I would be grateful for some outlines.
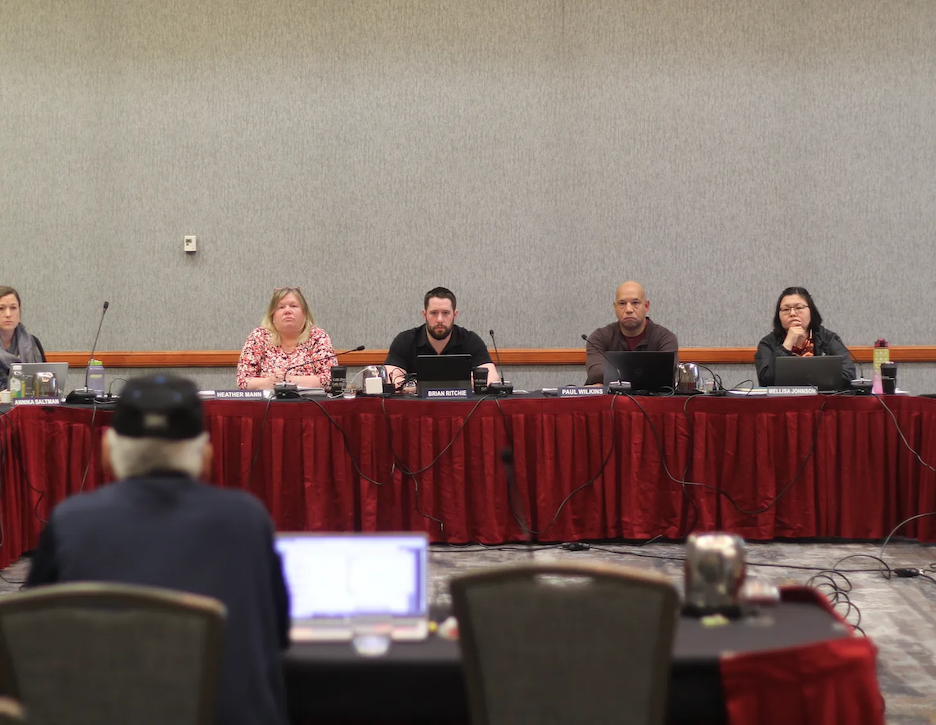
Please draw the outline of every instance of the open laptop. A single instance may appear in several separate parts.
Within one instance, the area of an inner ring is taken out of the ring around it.
[[[453,355],[420,355],[416,357],[415,371],[417,383],[417,392],[421,395],[424,389],[471,389],[471,355],[465,354]]]
[[[292,641],[351,641],[354,616],[376,614],[389,615],[392,623],[392,639],[397,640],[424,640],[428,633],[427,570],[428,537],[423,533],[320,533],[294,532],[276,534],[276,548],[281,557],[290,599]]]
[[[630,382],[632,394],[641,394],[665,392],[672,392],[674,386],[676,353],[655,351],[612,351],[605,353],[603,385],[607,393],[609,384],[620,380]]]
[[[50,362],[39,362],[35,363],[21,363],[23,373],[27,382],[25,397],[33,397],[33,387],[32,382],[36,373],[45,372],[54,373],[58,391],[57,395],[62,393],[67,387],[67,375],[69,366],[68,363],[62,362],[48,363]]]
[[[843,360],[842,356],[811,356],[807,357],[791,356],[778,356],[775,360],[775,386],[814,386],[821,392],[834,392],[842,389],[844,385],[842,367]]]

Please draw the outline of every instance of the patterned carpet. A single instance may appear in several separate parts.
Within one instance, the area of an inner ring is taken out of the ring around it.
[[[838,570],[867,570],[846,573],[847,582],[836,575],[841,586],[850,586],[851,611],[844,601],[839,609],[851,624],[859,624],[879,648],[879,680],[887,705],[888,725],[936,725],[936,547],[900,541],[889,543],[883,559],[892,567],[915,567],[927,574],[916,578],[884,578],[873,558],[852,558],[839,565]],[[574,553],[555,547],[527,547],[433,546],[430,562],[430,600],[436,607],[449,605],[448,580],[459,572],[517,561],[562,559],[622,564],[657,571],[681,587],[683,546],[676,544],[653,544],[641,547],[602,543],[599,548]],[[841,558],[857,554],[878,556],[881,544],[768,543],[748,545],[749,575],[778,584],[804,584],[822,569],[832,569]],[[3,571],[0,592],[14,592],[28,571],[29,561],[26,557]]]

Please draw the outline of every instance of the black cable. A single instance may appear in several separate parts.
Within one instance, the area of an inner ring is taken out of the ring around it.
[[[242,489],[251,491],[253,474],[257,461],[262,450],[263,442],[263,436],[268,417],[270,405],[274,396],[271,395],[268,399],[265,408],[254,455],[246,484]]]
[[[894,527],[885,539],[880,552],[882,558],[887,545],[896,531],[911,521],[924,517],[936,515],[936,511],[932,511],[915,515],[910,517],[899,523]]]
[[[46,490],[41,490],[33,486],[24,465],[24,460],[25,456],[21,455],[16,457],[19,468],[28,487],[34,492],[40,494],[36,501],[33,512],[35,517],[43,524],[48,524],[48,521],[44,519],[40,516],[38,511],[39,505],[46,494]],[[22,444],[18,447],[22,448]]]
[[[690,400],[698,396],[688,396],[683,407],[683,416],[686,422],[688,433],[687,452],[686,461],[682,475],[682,480],[686,480],[692,459],[692,453],[694,442],[695,427],[688,413],[688,405]],[[679,539],[689,535],[694,529],[699,520],[700,514],[698,507],[694,499],[689,493],[687,486],[683,484],[681,488],[683,495],[691,505],[693,512],[693,517],[692,522],[685,533],[680,532]]]
[[[518,523],[526,532],[532,536],[537,536],[541,535],[550,529],[557,521],[563,509],[573,496],[591,485],[602,475],[611,457],[616,449],[616,441],[614,417],[614,409],[616,400],[619,395],[611,395],[610,415],[611,443],[607,453],[602,462],[597,473],[580,485],[572,489],[560,503],[553,517],[550,521],[544,528],[537,530],[532,528],[526,529],[518,519]],[[498,407],[502,415],[504,415],[503,411]],[[516,512],[512,510],[516,518]]]
[[[845,557],[835,564],[832,570],[825,567],[785,564],[772,562],[747,561],[746,566],[797,570],[817,572],[826,572],[833,571],[837,573],[877,573],[882,571],[881,567],[873,569],[852,569],[842,570],[837,568],[840,563],[850,558],[864,556],[880,560],[872,555],[856,554]],[[593,545],[587,545],[587,549],[583,549],[624,556],[632,556],[643,558],[684,563],[687,559],[683,556],[675,556],[634,551],[629,549],[622,550]],[[637,544],[634,548],[641,548],[645,544]],[[565,548],[564,543],[559,548]]]
[[[407,476],[407,468],[396,454],[394,444],[394,434],[392,422],[386,408],[386,398],[381,397],[381,410],[388,429],[388,444],[390,449],[394,467],[399,466],[402,473]],[[419,500],[419,482],[415,475],[410,475],[413,482],[414,492],[414,508],[419,515],[438,524],[441,532],[444,532],[444,524],[442,520],[429,514],[423,512],[420,507]]]
[[[110,382],[108,389],[108,396],[112,395],[112,389],[114,384],[119,381],[123,382],[125,386],[127,382],[126,378],[118,377],[114,377]],[[120,390],[123,391],[123,385]]]
[[[6,456],[7,452],[6,435],[0,428],[0,502],[2,502],[2,491],[6,482],[3,476],[5,469]],[[0,420],[12,437],[12,425],[7,419],[12,410],[12,406],[10,409],[0,414]],[[0,512],[0,547],[1,549],[5,541],[5,536],[2,519],[2,512]]]
[[[723,391],[724,387],[723,382],[720,376],[716,373],[708,366],[696,363],[699,367],[707,371],[712,376],[713,380],[713,391]]]
[[[43,491],[39,491],[33,487],[23,467],[22,460],[23,456],[18,456],[17,459],[21,470],[27,483],[31,489],[40,493],[40,497],[37,500],[34,510],[34,514],[41,523],[48,523],[38,513],[38,505],[46,493]],[[12,407],[7,411],[0,414],[0,420],[2,420],[10,436],[10,443],[13,444],[13,434],[14,428],[8,418],[13,409]],[[7,446],[5,445],[6,435],[0,432],[0,453],[0,474],[4,469],[7,451]],[[25,580],[14,580],[8,579],[0,572],[0,580],[12,585],[21,585],[25,583]],[[0,515],[0,548],[5,542],[5,535],[2,524],[2,515]],[[0,486],[0,501],[2,501],[2,486]],[[7,481],[0,481],[4,485]]]
[[[916,458],[919,463],[930,470],[936,473],[936,468],[925,462],[917,451],[912,448],[901,429],[896,417],[893,412],[879,395],[873,395],[890,416],[893,421],[894,425],[901,440],[905,446]]]
[[[740,507],[727,492],[714,486],[698,482],[677,479],[671,474],[667,465],[661,441],[654,425],[649,415],[636,399],[628,395],[641,410],[651,427],[665,473],[673,482],[683,486],[695,486],[710,490],[727,499],[738,512],[750,516],[759,515],[773,508],[782,496],[786,494],[794,484],[802,473],[815,450],[818,440],[822,415],[830,399],[838,395],[850,394],[850,391],[842,391],[825,397],[818,411],[818,415],[812,442],[806,455],[798,467],[793,477],[787,485],[762,508],[749,511]]]
[[[370,483],[379,486],[383,486],[391,482],[395,474],[397,465],[395,461],[391,463],[391,469],[386,480],[380,481],[371,478],[364,474],[353,455],[347,434],[340,424],[334,419],[320,402],[314,399],[308,399],[308,401],[316,405],[340,434],[341,434],[345,449],[354,469],[359,476]]]
[[[501,452],[500,458],[504,469],[506,479],[508,504],[512,515],[528,539],[528,543],[533,544],[534,534],[530,529],[533,517],[532,506],[528,508],[528,515],[522,516],[517,507],[522,505],[519,487],[516,480],[515,451],[513,443],[513,427],[512,422],[501,406],[500,395],[494,401],[502,420],[505,434],[505,447]]]
[[[93,433],[96,414],[98,407],[97,401],[94,401],[92,408],[92,415],[89,427],[89,444],[88,457],[78,492],[78,494],[81,494],[84,488],[86,480],[93,458],[94,448]]]
[[[485,551],[521,551],[527,553],[531,550],[551,550],[561,548],[561,544],[551,545],[538,545],[532,544],[525,547],[506,545],[498,545],[488,546],[483,544],[474,543],[465,545],[447,544],[442,545],[454,548],[444,549],[436,549],[430,548],[430,553],[444,554],[453,553],[479,553]],[[468,547],[479,547],[477,548],[466,548]]]
[[[905,436],[894,413],[879,395],[874,395],[875,398],[890,416],[900,438],[904,445],[917,460],[921,465],[930,470],[936,472],[936,468],[924,461],[919,453],[910,445]],[[906,524],[914,520],[925,517],[936,515],[936,511],[931,511],[912,516],[900,522],[893,528],[885,539],[880,552],[882,558],[887,545],[895,533]]]
[[[435,466],[442,457],[452,447],[459,437],[469,421],[483,401],[496,396],[494,395],[485,395],[477,401],[449,442],[435,458],[428,464],[422,468],[414,471],[410,469],[394,451],[392,451],[395,461],[400,467],[403,472],[411,476],[421,475]],[[384,407],[383,409],[385,418],[389,423],[389,415]]]
[[[860,609],[851,601],[850,593],[853,589],[852,583],[842,572],[833,569],[816,574],[808,580],[806,584],[820,592],[827,598],[834,610],[842,603],[847,607],[845,613],[841,615],[843,620],[864,636],[868,636],[860,625],[862,620]],[[855,623],[846,622],[853,609],[858,619]],[[844,582],[844,587],[839,581]]]
[[[386,398],[381,398],[381,409],[389,431],[389,444],[395,467],[399,467],[400,471],[413,479],[414,487],[414,504],[418,514],[437,523],[444,532],[444,523],[439,519],[420,510],[418,500],[419,490],[417,477],[434,467],[442,457],[455,443],[482,402],[491,398],[496,398],[496,395],[484,395],[476,402],[455,433],[450,441],[432,461],[424,467],[414,471],[407,464],[396,452],[393,441],[393,428],[389,413],[386,408]]]

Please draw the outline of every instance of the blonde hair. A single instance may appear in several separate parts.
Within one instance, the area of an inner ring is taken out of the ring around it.
[[[119,435],[112,427],[105,430],[105,439],[110,451],[111,463],[114,473],[118,479],[123,479],[144,476],[154,472],[169,471],[176,471],[186,474],[192,478],[199,478],[202,473],[204,450],[208,440],[208,434],[204,432],[194,438],[182,440],[167,440],[150,437],[136,438]]]
[[[260,325],[269,331],[273,344],[278,345],[282,342],[280,336],[273,324],[273,317],[278,305],[285,296],[292,293],[297,299],[304,316],[304,325],[298,337],[297,344],[302,344],[308,340],[311,328],[314,324],[314,318],[306,300],[299,287],[285,287],[275,289],[272,296],[266,313]]]

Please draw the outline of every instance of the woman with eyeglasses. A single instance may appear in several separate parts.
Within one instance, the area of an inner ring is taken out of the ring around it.
[[[331,383],[331,368],[337,363],[330,337],[321,329],[314,326],[314,319],[300,288],[287,287],[275,289],[260,327],[256,328],[248,337],[238,362],[236,383],[240,389],[273,389],[276,383],[287,382],[306,388],[329,387]]]
[[[856,377],[855,368],[850,353],[838,335],[822,326],[822,317],[808,291],[801,287],[790,287],[782,291],[777,301],[773,324],[773,331],[760,341],[755,356],[755,362],[759,385],[768,386],[775,384],[775,358],[783,356],[842,356],[843,387]]]

